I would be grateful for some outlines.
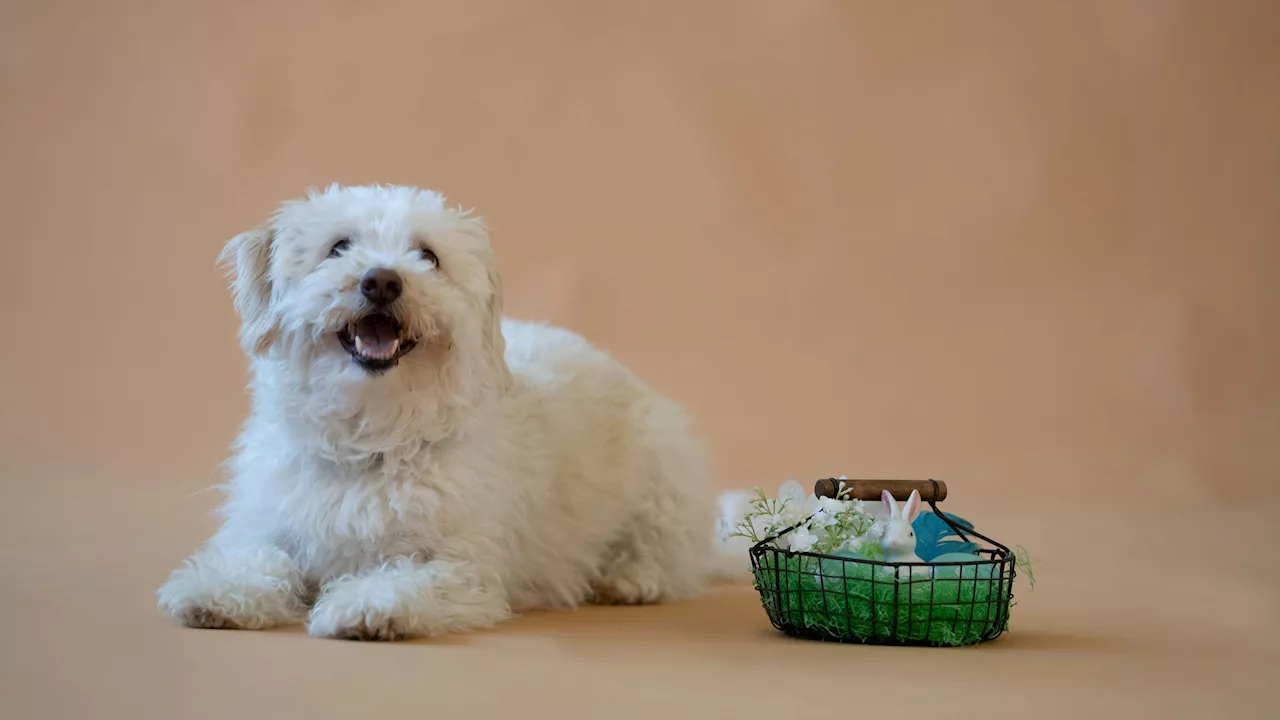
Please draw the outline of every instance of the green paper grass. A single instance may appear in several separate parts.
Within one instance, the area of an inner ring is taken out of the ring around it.
[[[892,569],[871,564],[767,551],[759,556],[754,578],[766,611],[776,626],[794,628],[834,640],[889,643],[907,642],[946,646],[971,645],[1008,628],[1010,578],[1001,576],[1000,565],[936,567],[933,576],[921,575],[907,578],[907,568],[901,568],[902,579],[896,581]]]

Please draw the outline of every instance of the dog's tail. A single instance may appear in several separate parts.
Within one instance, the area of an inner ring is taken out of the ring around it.
[[[749,552],[752,543],[748,538],[734,534],[750,507],[751,492],[739,490],[723,492],[718,498],[718,512],[715,555],[712,571],[713,577],[718,580],[743,580],[751,577],[750,557]]]

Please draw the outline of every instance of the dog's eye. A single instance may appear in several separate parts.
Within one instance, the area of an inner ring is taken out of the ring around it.
[[[334,258],[339,256],[350,247],[352,241],[348,238],[342,238],[335,242],[332,246],[328,254],[328,258]]]
[[[429,248],[423,247],[418,250],[418,252],[421,258],[425,261],[429,263],[434,267],[438,267],[439,263],[437,255]]]

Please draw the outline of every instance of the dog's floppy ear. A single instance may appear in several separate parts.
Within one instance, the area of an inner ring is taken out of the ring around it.
[[[279,318],[272,308],[272,290],[269,274],[273,233],[267,227],[259,227],[236,236],[227,243],[219,257],[219,264],[227,270],[230,277],[234,305],[241,318],[240,340],[245,352],[250,355],[261,354],[274,343],[279,333]]]

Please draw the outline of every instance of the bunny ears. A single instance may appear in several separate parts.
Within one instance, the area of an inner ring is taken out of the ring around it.
[[[912,523],[920,512],[921,497],[916,489],[912,491],[903,509],[901,519],[908,523]],[[886,520],[898,519],[898,507],[896,501],[888,490],[883,490],[881,497],[882,503],[886,516]]]

